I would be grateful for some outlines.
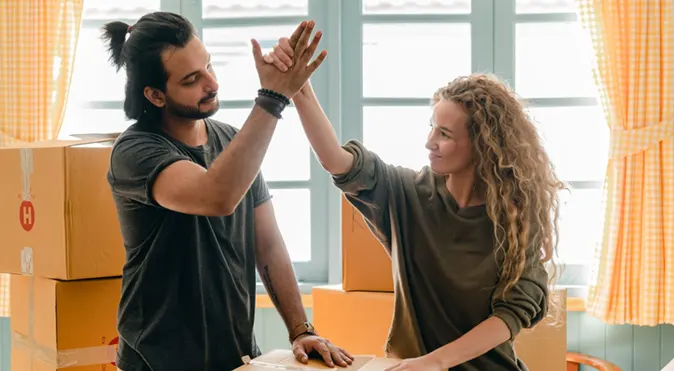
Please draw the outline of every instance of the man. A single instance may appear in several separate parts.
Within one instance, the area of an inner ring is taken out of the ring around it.
[[[308,43],[315,23],[303,22],[291,37],[297,42],[295,66],[284,73],[263,62],[259,44],[252,39],[253,53],[261,87],[250,115],[240,131],[228,125],[209,119],[218,109],[218,84],[210,63],[210,56],[186,19],[176,14],[159,12],[145,15],[133,27],[121,22],[110,22],[103,29],[111,60],[118,69],[125,67],[127,75],[124,108],[127,117],[137,121],[116,139],[112,152],[108,179],[117,209],[127,255],[118,318],[120,339],[117,365],[123,371],[231,370],[243,364],[240,357],[260,355],[253,330],[256,288],[256,267],[270,295],[286,324],[296,358],[305,363],[309,353],[318,351],[328,365],[347,366],[353,359],[348,353],[315,334],[306,317],[290,259],[279,231],[269,193],[259,169],[282,111],[293,96],[325,59],[325,50],[309,65],[320,40],[320,32]]]

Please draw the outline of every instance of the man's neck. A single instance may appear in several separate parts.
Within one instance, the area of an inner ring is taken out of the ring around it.
[[[175,118],[164,117],[162,126],[164,131],[174,138],[184,143],[189,146],[196,147],[205,144],[207,141],[207,132],[205,128],[205,120],[187,120]]]
[[[454,173],[449,175],[446,181],[446,187],[461,208],[469,206],[479,205],[484,203],[484,199],[476,191],[476,186],[474,171],[471,169],[465,171]]]

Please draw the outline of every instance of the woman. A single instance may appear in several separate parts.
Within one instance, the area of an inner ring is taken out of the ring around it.
[[[401,362],[387,370],[528,370],[513,350],[513,340],[522,328],[529,328],[541,321],[552,308],[548,286],[550,277],[543,264],[547,262],[552,266],[557,238],[558,192],[563,186],[556,176],[535,127],[514,95],[503,84],[486,75],[459,77],[433,94],[433,111],[427,143],[430,164],[419,171],[388,165],[356,140],[341,146],[309,83],[293,98],[306,134],[321,164],[348,199],[363,215],[376,237],[389,251],[393,261],[395,309],[386,348],[388,356],[400,358]],[[288,65],[292,54],[288,39],[283,38],[273,52],[265,56],[265,60],[283,70]],[[402,130],[392,125],[391,130]]]

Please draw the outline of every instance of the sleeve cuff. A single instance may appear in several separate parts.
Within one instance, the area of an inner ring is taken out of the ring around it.
[[[270,194],[267,194],[266,196],[260,199],[256,199],[254,203],[254,208],[256,208],[268,201],[272,199],[274,197]]]
[[[375,161],[372,154],[358,141],[353,140],[348,142],[342,147],[347,151],[353,155],[353,163],[351,168],[347,173],[333,176],[333,183],[345,193],[356,193],[372,185],[375,177]]]
[[[514,340],[515,338],[520,332],[522,328],[522,323],[516,315],[510,311],[506,309],[501,308],[496,310],[491,316],[499,318],[504,322],[508,328],[510,332],[510,340]]]
[[[154,206],[161,207],[154,197],[153,190],[154,184],[157,178],[161,172],[169,166],[176,162],[183,160],[191,161],[188,157],[175,154],[167,158],[159,163],[152,171],[148,177],[146,183],[146,188],[145,186],[147,202]]]

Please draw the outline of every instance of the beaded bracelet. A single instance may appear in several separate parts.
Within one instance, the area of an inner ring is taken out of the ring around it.
[[[290,100],[284,95],[282,94],[269,89],[263,88],[262,88],[258,90],[258,95],[262,95],[267,96],[274,98],[280,99],[286,106],[290,104]]]

